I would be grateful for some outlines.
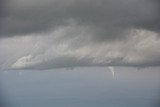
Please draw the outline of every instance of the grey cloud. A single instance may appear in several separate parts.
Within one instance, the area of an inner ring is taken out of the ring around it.
[[[44,0],[9,0],[3,7],[4,14],[1,18],[2,26],[0,29],[0,69],[43,69],[67,67],[86,66],[159,66],[160,62],[160,42],[159,38],[160,18],[159,10],[160,2],[157,0]]]
[[[0,61],[0,69],[40,69],[63,68],[71,67],[92,66],[133,66],[138,67],[155,66],[159,66],[160,62],[160,40],[158,37],[158,33],[153,32],[141,29],[132,29],[128,35],[128,39],[123,41],[122,40],[109,42],[104,42],[98,43],[91,41],[90,36],[86,37],[90,33],[87,29],[82,32],[78,29],[86,29],[73,24],[72,26],[62,27],[54,31],[49,34],[42,34],[38,36],[34,35],[35,34],[20,37],[20,36],[15,37],[11,38],[5,38],[1,39],[0,44],[0,51],[1,49],[0,56],[1,60]],[[72,39],[63,39],[70,34],[74,35],[74,34],[78,35],[76,37],[72,37]]]
[[[5,10],[4,7],[5,9],[5,4],[6,4],[4,0],[1,0],[0,3],[0,30],[2,26],[2,20],[5,14]]]
[[[8,2],[8,6],[6,6],[6,10],[8,10],[8,14],[3,20],[3,28],[1,28],[1,36],[6,36],[6,37],[18,35],[24,35],[34,33],[40,33],[56,28],[60,26],[68,26],[69,23],[68,20],[72,19],[79,25],[86,26],[93,30],[92,36],[93,40],[102,40],[119,39],[124,37],[125,29],[129,29],[133,27],[138,28],[142,28],[155,31],[159,31],[160,24],[159,23],[160,16],[159,11],[159,2],[156,0],[117,0],[79,0],[45,0],[45,2],[41,0],[32,0],[27,1],[23,0],[15,0]]]

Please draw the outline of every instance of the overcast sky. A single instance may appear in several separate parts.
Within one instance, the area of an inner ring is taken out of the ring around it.
[[[159,0],[6,0],[0,2],[0,65],[0,69],[46,69],[68,67],[95,66],[134,66],[138,67],[149,66],[160,66],[160,16],[159,12],[160,4]]]

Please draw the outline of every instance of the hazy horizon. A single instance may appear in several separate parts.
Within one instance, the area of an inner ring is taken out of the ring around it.
[[[140,69],[121,67],[115,67],[115,77],[113,77],[111,71],[106,67],[90,67],[80,68],[79,67],[72,70],[61,69],[43,70],[45,71],[39,70],[22,70],[18,71],[14,70],[0,72],[1,82],[2,89],[8,104],[12,105],[14,107],[45,107],[43,106],[50,107],[90,107],[124,107],[155,107],[158,105],[159,97],[160,86],[159,82],[160,80],[160,76],[159,67],[155,68],[146,68]]]

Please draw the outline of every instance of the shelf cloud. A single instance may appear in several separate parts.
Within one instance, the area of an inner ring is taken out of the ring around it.
[[[67,67],[90,66],[141,66],[139,67],[148,66],[160,66],[160,32],[160,16],[159,12],[160,2],[157,0],[90,0],[26,0],[7,0],[1,3],[3,6],[0,5],[0,24],[1,22],[0,31],[0,69],[46,69]]]

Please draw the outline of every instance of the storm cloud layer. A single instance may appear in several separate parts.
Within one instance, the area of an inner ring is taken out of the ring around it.
[[[44,0],[46,1],[40,0],[12,0],[5,3],[4,9],[2,9],[6,11],[6,16],[2,20],[4,24],[1,30],[1,36],[23,35],[33,33],[37,33],[46,31],[50,29],[65,25],[66,27],[69,23],[68,20],[74,20],[80,25],[91,27],[95,31],[99,34],[95,34],[95,36],[99,35],[101,37],[96,37],[97,39],[104,38],[110,38],[116,35],[119,37],[119,33],[124,32],[121,30],[131,27],[142,28],[150,30],[159,31],[160,25],[159,2],[156,0],[100,0]]]
[[[66,67],[89,66],[159,66],[160,62],[160,41],[159,37],[160,25],[160,16],[159,12],[160,4],[158,0],[44,0],[9,0],[3,3],[5,5],[1,6],[1,14],[4,13],[0,19],[1,24],[0,31],[0,69],[17,69],[21,68],[40,69],[45,69]]]

